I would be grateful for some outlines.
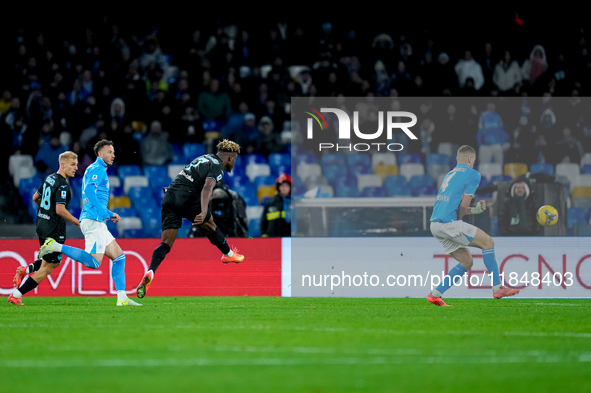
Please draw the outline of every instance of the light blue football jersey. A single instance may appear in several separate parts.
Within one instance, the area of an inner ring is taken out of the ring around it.
[[[82,185],[82,192],[83,206],[80,217],[80,221],[85,218],[100,221],[111,218],[113,214],[108,208],[109,197],[110,193],[109,188],[109,181],[107,173],[107,165],[99,156],[95,162],[88,167],[84,173]]]
[[[430,221],[445,223],[457,221],[458,212],[459,206],[464,195],[473,195],[480,184],[481,176],[479,172],[464,164],[458,164],[455,168],[448,173],[445,177],[438,192]]]

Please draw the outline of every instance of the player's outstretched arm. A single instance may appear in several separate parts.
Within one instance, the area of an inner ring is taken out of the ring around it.
[[[37,204],[37,206],[40,206],[41,200],[41,195],[37,192],[36,191],[32,198],[33,202]]]
[[[56,205],[56,213],[61,217],[72,224],[78,227],[80,226],[78,219],[75,218],[66,208],[64,204],[59,203],[57,204]]]

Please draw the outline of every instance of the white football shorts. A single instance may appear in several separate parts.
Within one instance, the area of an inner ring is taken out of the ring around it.
[[[460,220],[448,223],[431,222],[430,227],[431,232],[436,239],[443,245],[447,254],[449,254],[458,249],[468,246],[473,239],[477,231],[477,227],[473,225]]]
[[[107,246],[115,239],[108,229],[106,223],[90,219],[82,219],[80,225],[81,231],[85,239],[85,251],[91,254],[104,254]]]

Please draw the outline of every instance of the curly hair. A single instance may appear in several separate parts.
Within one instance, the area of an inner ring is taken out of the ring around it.
[[[105,139],[98,141],[94,146],[94,151],[97,156],[98,156],[98,152],[105,146],[113,146],[113,142]]]
[[[240,153],[240,146],[236,143],[232,141],[225,139],[223,140],[216,145],[218,152],[239,153]]]

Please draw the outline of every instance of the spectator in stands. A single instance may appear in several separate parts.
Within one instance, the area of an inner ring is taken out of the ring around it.
[[[257,126],[256,117],[253,113],[249,112],[244,115],[243,125],[234,133],[236,143],[238,143],[247,153],[255,151],[256,140],[260,132]]]
[[[497,52],[493,49],[493,45],[490,41],[486,41],[484,45],[484,50],[481,56],[477,56],[478,58],[478,62],[482,67],[484,79],[484,83],[482,89],[487,96],[489,93],[495,86],[493,82],[493,76],[495,68],[498,63]]]
[[[1,116],[6,113],[9,109],[11,105],[12,97],[12,93],[10,90],[6,89],[3,92],[2,96],[0,98],[0,116]]]
[[[531,188],[527,181],[518,179],[512,183],[508,191],[507,200],[508,204],[500,204],[498,213],[499,217],[499,235],[506,236],[533,236],[538,235],[539,231],[535,218],[537,208],[534,204],[534,199],[531,194]]]
[[[528,85],[528,90],[534,93],[543,93],[544,89],[539,85],[543,85],[545,75],[548,70],[548,66],[545,49],[542,45],[535,45],[531,51],[529,58],[524,61],[521,68],[522,78]]]
[[[274,124],[271,118],[267,116],[263,116],[260,120],[258,126],[259,133],[254,142],[253,148],[254,148],[253,152],[259,153],[265,156],[267,156],[272,153],[280,153],[283,149],[283,145],[281,142],[280,133],[274,130]]]
[[[109,121],[115,121],[118,127],[122,127],[127,123],[126,112],[126,108],[124,100],[119,97],[117,97],[112,100],[109,113],[110,116]]]
[[[276,180],[277,193],[270,201],[266,203],[260,221],[262,237],[291,237],[291,194],[292,180],[290,176],[286,174],[281,174]]]
[[[522,83],[521,71],[518,62],[512,58],[510,50],[505,50],[503,59],[496,64],[493,75],[493,82],[498,88],[500,94],[506,96],[511,95],[516,84]]]
[[[585,152],[591,152],[591,126],[584,124],[583,126],[582,124],[581,137],[581,142],[583,146]]]
[[[562,136],[557,140],[555,152],[556,156],[554,162],[558,163],[563,162],[580,163],[582,157],[584,153],[584,148],[581,142],[577,137],[573,135],[571,128],[566,124],[562,129]]]
[[[456,64],[454,68],[457,76],[458,86],[460,89],[464,88],[466,82],[468,78],[472,79],[474,84],[474,88],[477,92],[481,89],[485,82],[482,67],[478,62],[474,59],[470,50],[465,50],[463,59],[460,59]]]
[[[509,148],[509,137],[502,118],[496,110],[496,105],[492,102],[487,103],[487,109],[480,114],[478,126],[477,138],[479,149],[478,157],[480,163],[488,163],[493,162],[504,164],[504,151]]]
[[[88,152],[83,149],[81,143],[78,141],[74,141],[72,144],[72,151],[77,154],[78,158],[78,168],[76,172],[76,176],[82,177],[87,167],[94,162],[93,158],[88,154]]]
[[[525,163],[529,166],[537,161],[538,159],[536,152],[532,147],[533,147],[538,135],[538,131],[535,125],[529,123],[528,117],[524,115],[521,115],[518,124],[510,133],[510,147],[507,152],[506,159],[507,162],[521,162]]]
[[[421,149],[420,151],[424,158],[431,153],[436,153],[438,143],[434,135],[435,131],[435,123],[428,117],[426,117],[421,121],[419,129],[421,145]]]
[[[232,112],[232,107],[230,98],[228,93],[220,90],[220,86],[219,79],[215,78],[212,78],[209,84],[209,90],[201,92],[198,97],[198,113],[203,120],[207,120],[220,121],[224,122],[228,119]]]
[[[434,92],[436,96],[451,96],[455,95],[458,89],[458,78],[453,65],[448,54],[443,52],[438,55],[438,60],[435,66],[435,72],[437,76],[436,80],[434,81]]]
[[[59,134],[53,132],[48,143],[44,143],[39,149],[35,157],[34,163],[38,171],[43,174],[46,175],[57,172],[59,168],[59,155],[67,150],[60,144]]]
[[[176,143],[202,143],[204,139],[204,132],[201,120],[194,106],[188,104],[184,109],[184,113],[182,114],[180,119],[178,136],[173,137],[175,138],[170,141]]]
[[[150,123],[149,132],[140,142],[140,152],[143,166],[154,165],[165,165],[171,162],[174,157],[174,151],[172,145],[168,139],[168,133],[163,130],[160,122],[156,120]]]
[[[134,136],[135,132],[131,125],[128,123],[120,127],[117,127],[115,132],[113,132],[111,138],[117,150],[117,165],[142,165],[142,161],[140,143],[136,137]]]

